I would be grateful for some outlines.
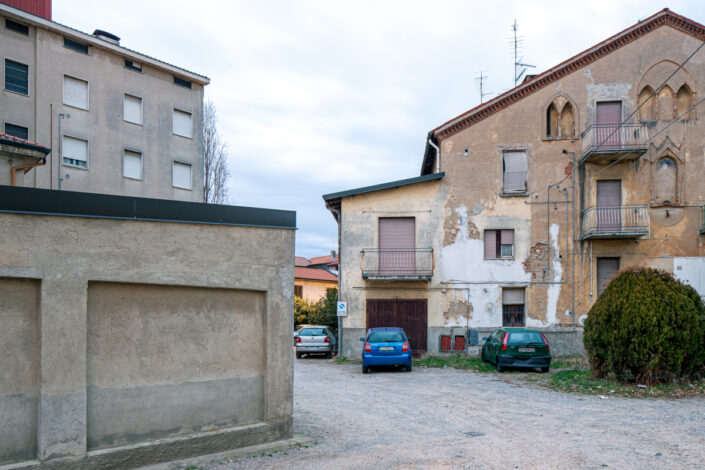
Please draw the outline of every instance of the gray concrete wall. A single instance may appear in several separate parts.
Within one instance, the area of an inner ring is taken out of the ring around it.
[[[40,462],[26,468],[124,468],[288,437],[292,428],[292,385],[291,314],[293,303],[294,230],[286,229],[0,213],[0,352],[0,413],[0,464],[35,459]]]

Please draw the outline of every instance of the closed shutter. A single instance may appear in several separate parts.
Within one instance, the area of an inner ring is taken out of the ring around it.
[[[621,145],[621,130],[619,126],[621,122],[621,102],[598,102],[596,106],[596,123],[595,144],[600,148],[619,148]]]
[[[181,136],[190,138],[192,135],[192,117],[191,113],[181,111],[177,110],[174,110],[173,117],[173,133]]]
[[[134,179],[142,179],[142,153],[125,150],[123,158],[123,176]]]
[[[192,185],[191,180],[191,165],[189,164],[177,162],[173,162],[173,186],[180,188],[187,189],[191,189]]]
[[[88,109],[89,105],[88,90],[88,82],[86,81],[67,76],[64,77],[63,103],[75,107],[83,109]]]
[[[596,197],[597,205],[597,215],[598,231],[603,232],[611,232],[620,231],[622,223],[621,216],[621,180],[603,180],[597,182],[597,193]]]
[[[597,289],[598,297],[605,290],[612,278],[619,270],[619,258],[597,258]]]
[[[508,193],[525,192],[526,188],[527,170],[528,166],[527,161],[526,152],[522,151],[508,151],[503,154],[504,163],[503,182],[503,192]]]
[[[386,273],[409,274],[413,274],[415,266],[415,218],[379,218],[379,263],[380,272]]]
[[[525,291],[523,288],[519,289],[506,288],[502,290],[502,303],[505,305],[515,305],[524,304],[524,295]]]
[[[88,141],[67,136],[63,136],[62,158],[63,164],[84,168],[88,168]]]
[[[124,120],[130,122],[138,124],[142,124],[142,100],[141,98],[129,95],[124,95]]]
[[[496,244],[497,230],[486,230],[484,233],[484,259],[496,259]]]

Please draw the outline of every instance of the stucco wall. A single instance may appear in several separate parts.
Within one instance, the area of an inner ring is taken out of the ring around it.
[[[18,427],[8,432],[6,419],[0,426],[0,464],[35,458],[43,462],[26,468],[42,468],[64,458],[82,468],[127,468],[291,436],[292,390],[291,312],[293,307],[294,230],[289,229],[0,213],[0,340],[0,377],[0,411],[10,410]],[[98,454],[86,454],[86,450],[107,449]]]
[[[295,278],[295,285],[302,287],[302,296],[306,301],[316,302],[325,297],[328,289],[337,288],[337,282],[333,281],[318,281],[299,278]]]

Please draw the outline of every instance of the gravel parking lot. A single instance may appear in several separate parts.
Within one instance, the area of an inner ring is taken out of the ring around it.
[[[456,370],[415,368],[412,373],[389,371],[363,375],[359,365],[337,365],[326,359],[307,358],[295,361],[294,432],[315,439],[317,445],[261,456],[252,456],[202,466],[205,470],[258,469],[551,469],[655,468],[705,469],[705,401],[701,398],[673,399],[632,399],[557,393],[525,382],[512,375],[487,374]]]

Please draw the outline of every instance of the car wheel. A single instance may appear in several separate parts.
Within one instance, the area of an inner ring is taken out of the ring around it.
[[[497,372],[503,372],[505,369],[501,364],[499,357],[496,360],[496,368]]]
[[[483,348],[481,355],[481,360],[483,363],[487,363],[488,362],[485,356],[485,352]]]
[[[410,363],[409,366],[408,365],[405,369],[406,372],[411,372],[412,370],[412,366]]]
[[[299,352],[296,352],[296,357],[297,359],[301,359],[301,358],[303,354]]]
[[[543,367],[539,369],[542,371],[540,372],[544,373],[548,373],[549,371],[549,367]]]
[[[332,352],[328,352],[326,355],[326,358],[330,359],[331,357],[332,359],[333,354]]]
[[[369,373],[369,369],[368,367],[363,365],[362,368],[362,373],[365,374]]]

